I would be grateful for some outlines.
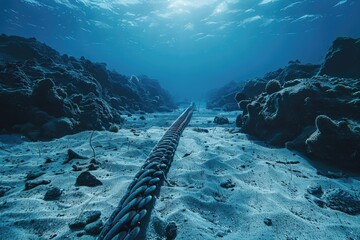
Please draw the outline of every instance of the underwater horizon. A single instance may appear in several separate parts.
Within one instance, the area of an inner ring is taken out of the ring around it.
[[[38,40],[47,44],[61,53],[77,57],[83,56],[92,61],[106,63],[109,68],[126,75],[146,75],[151,78],[159,80],[162,86],[170,92],[173,97],[179,101],[184,99],[203,100],[210,91],[232,81],[244,81],[260,76],[269,71],[285,66],[289,61],[298,59],[303,63],[321,63],[328,48],[337,37],[360,37],[360,2],[353,0],[301,0],[200,0],[196,1],[184,0],[165,1],[123,0],[110,1],[102,0],[1,0],[0,32],[9,35],[16,35],[24,37],[34,37]]]

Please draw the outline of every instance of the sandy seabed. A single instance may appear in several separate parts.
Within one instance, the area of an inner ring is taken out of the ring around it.
[[[360,239],[360,215],[351,215],[325,207],[321,208],[306,198],[308,186],[321,185],[324,191],[337,188],[360,193],[360,182],[358,177],[348,177],[333,179],[318,174],[319,169],[327,171],[321,165],[317,165],[286,149],[276,149],[267,147],[260,142],[249,139],[246,135],[233,130],[234,122],[238,112],[224,113],[201,109],[195,112],[189,125],[184,131],[167,178],[169,183],[163,186],[149,225],[147,239],[166,239],[162,236],[164,226],[171,221],[176,223],[178,230],[176,239],[190,240],[205,239],[294,239]],[[75,186],[76,179],[82,171],[73,171],[72,165],[76,164],[85,170],[93,155],[89,142],[91,132],[84,132],[47,142],[27,142],[16,136],[0,136],[1,147],[10,152],[0,150],[0,186],[10,189],[0,199],[0,239],[96,239],[88,235],[77,237],[79,232],[70,230],[68,224],[86,211],[95,210],[101,211],[101,219],[105,222],[118,204],[129,184],[145,160],[147,155],[159,140],[165,131],[182,111],[178,110],[172,113],[157,113],[144,115],[147,120],[141,120],[139,114],[128,117],[124,126],[116,133],[105,131],[94,132],[92,142],[96,152],[96,159],[100,164],[100,168],[90,172],[104,184],[96,187]],[[24,187],[27,173],[41,170],[46,172],[35,180],[48,180],[51,184],[43,185],[25,191]],[[45,201],[44,196],[49,187],[58,187],[63,191],[59,200]],[[90,159],[74,159],[63,165],[69,148]],[[227,125],[215,125],[212,121],[215,115],[228,116],[231,123]],[[195,127],[207,129],[209,133],[193,131]],[[50,163],[45,163],[45,159],[51,159]]]

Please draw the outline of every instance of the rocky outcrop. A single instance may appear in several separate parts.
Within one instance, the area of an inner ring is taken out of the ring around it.
[[[96,130],[107,129],[113,124],[121,124],[123,120],[121,115],[141,110],[146,112],[163,111],[170,111],[176,107],[173,103],[168,93],[161,87],[157,81],[144,76],[124,76],[112,71],[107,70],[105,63],[93,63],[83,57],[79,59],[65,55],[61,55],[56,51],[32,38],[28,39],[19,37],[0,35],[0,111],[4,117],[0,118],[0,128],[2,132],[23,134],[33,140],[42,139],[50,139],[85,130]]]
[[[240,104],[243,109],[241,120],[242,131],[252,135],[273,145],[282,147],[286,146],[290,148],[302,151],[330,162],[333,158],[335,162],[341,159],[341,164],[347,167],[349,161],[360,167],[360,160],[355,161],[359,154],[355,152],[360,146],[360,134],[356,127],[359,123],[360,119],[360,100],[355,97],[359,95],[360,83],[357,79],[350,79],[319,77],[291,81],[284,85],[284,88],[271,94],[264,93],[260,95],[253,101],[244,101]],[[345,120],[338,122],[331,119]],[[323,148],[331,148],[331,151],[325,149]],[[340,159],[339,153],[343,156]]]
[[[252,79],[246,82],[236,82],[232,81],[223,87],[215,91],[211,94],[209,99],[207,103],[207,108],[212,109],[221,109],[227,111],[231,111],[238,110],[238,106],[240,101],[254,99],[258,95],[266,91],[266,87],[269,81],[276,81],[282,84],[289,81],[300,78],[308,78],[316,75],[319,70],[320,65],[308,64],[301,64],[299,60],[291,61],[288,64],[288,65],[275,71],[267,73],[263,77],[259,78]],[[238,104],[234,103],[234,98],[237,103]],[[274,86],[273,83],[270,87]]]
[[[320,160],[336,166],[360,172],[360,78],[331,77],[327,75],[305,78],[301,78],[283,82],[281,87],[278,86],[281,80],[269,89],[252,99],[239,101],[239,106],[243,112],[237,119],[236,123],[244,132],[252,135],[273,145],[298,150],[313,159]],[[353,56],[354,61],[360,57],[356,44],[353,51],[341,46],[348,46],[349,42],[358,43],[360,40],[337,39],[331,48],[319,73],[323,73],[330,60],[330,52],[337,57],[341,56],[347,58],[350,52],[358,53],[357,57]],[[348,69],[360,69],[351,67],[353,62],[346,68],[336,70],[337,75],[357,77],[356,72]],[[339,51],[334,53],[334,49]],[[345,49],[343,54],[341,49]],[[336,60],[341,62],[341,58]]]
[[[337,38],[333,43],[331,47],[328,51],[326,55],[324,63],[323,63],[319,72],[320,75],[325,75],[338,77],[355,78],[360,78],[360,39],[344,38]]]

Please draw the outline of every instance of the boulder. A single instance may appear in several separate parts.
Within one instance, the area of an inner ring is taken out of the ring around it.
[[[336,164],[349,169],[356,170],[360,170],[360,124],[344,120],[336,121],[325,115],[319,115],[316,119],[316,127],[317,129],[305,142],[307,148],[307,152],[315,157],[323,160],[332,164]]]
[[[337,77],[356,78],[360,78],[360,39],[346,38],[337,38],[333,43],[326,55],[324,63],[321,66],[319,73],[321,75],[325,75]]]

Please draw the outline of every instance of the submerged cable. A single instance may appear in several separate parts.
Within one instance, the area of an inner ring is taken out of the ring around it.
[[[119,204],[108,220],[100,234],[97,240],[109,240],[115,237],[120,240],[140,240],[145,239],[147,226],[150,220],[151,212],[155,204],[155,200],[159,195],[161,187],[171,166],[176,149],[178,145],[181,134],[188,124],[191,118],[194,108],[194,103],[176,119],[150,153],[141,169],[136,175]]]

